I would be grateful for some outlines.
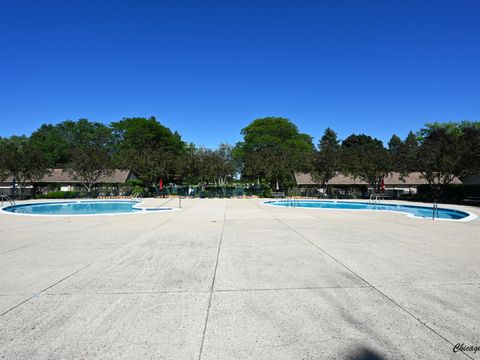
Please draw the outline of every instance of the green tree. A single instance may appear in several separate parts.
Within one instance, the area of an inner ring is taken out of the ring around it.
[[[39,180],[48,172],[47,167],[47,161],[45,156],[35,142],[24,136],[11,136],[13,137],[0,139],[0,172],[3,178],[10,176],[14,178],[19,187],[21,196],[23,197],[26,186]]]
[[[463,137],[466,145],[467,150],[464,156],[464,162],[466,167],[464,174],[459,175],[461,177],[469,175],[480,174],[480,121],[478,122],[463,121],[461,124],[463,133]]]
[[[199,166],[197,160],[197,152],[198,150],[194,143],[188,143],[185,147],[174,163],[175,167],[174,171],[177,176],[177,180],[181,183],[186,184],[195,184],[200,182]]]
[[[312,173],[312,178],[316,183],[320,184],[323,189],[325,189],[326,185],[336,174],[340,167],[340,145],[336,132],[329,128],[327,128],[324,133],[319,142],[318,149],[315,153],[313,159]]]
[[[140,118],[126,118],[118,122],[111,123],[113,128],[116,141],[116,160],[118,165],[123,168],[133,170],[140,180],[142,180],[145,187],[148,188],[157,184],[160,178],[174,178],[178,167],[175,163],[175,160],[180,158],[185,149],[185,144],[177,132],[173,132],[168,128],[160,124],[154,117],[146,118]]]
[[[204,147],[199,147],[196,151],[195,155],[198,178],[200,184],[203,190],[206,185],[214,182],[217,176],[218,166],[219,166],[218,159],[216,156],[215,151]]]
[[[181,173],[183,179],[187,179],[191,183],[197,183],[203,187],[209,184],[224,185],[233,179],[237,171],[237,164],[233,157],[233,150],[232,146],[226,144],[222,144],[216,149],[211,149],[203,147],[197,148],[191,144],[187,149],[180,160],[183,170]]]
[[[65,169],[71,174],[74,179],[79,181],[89,194],[95,188],[102,176],[107,175],[113,171],[113,165],[112,161],[113,153],[113,137],[111,129],[107,126],[103,124],[95,122],[91,122],[86,119],[81,119],[76,122],[70,121],[63,122],[58,126],[66,137],[67,142],[69,146],[68,157],[68,161],[65,165]]]
[[[113,137],[111,128],[103,124],[96,122],[91,122],[86,119],[80,119],[77,121],[67,120],[55,125],[47,124],[43,125],[31,135],[30,139],[41,151],[45,157],[49,168],[60,168],[67,172],[85,188],[88,193],[92,191],[98,183],[101,177],[110,173],[113,169],[112,157],[113,155]]]
[[[218,184],[226,184],[234,178],[238,170],[238,164],[233,156],[234,148],[230,145],[223,143],[214,151],[218,160],[217,175],[217,180]]]
[[[392,169],[392,170],[400,172],[402,167],[403,167],[403,163],[401,154],[404,144],[400,137],[395,134],[393,134],[388,143],[388,151],[390,154]]]
[[[341,146],[342,152],[342,166],[343,172],[364,181],[373,186],[374,190],[378,188],[382,180],[391,170],[390,154],[381,141],[366,135],[351,135],[343,141]]]
[[[399,171],[400,171],[403,177],[413,172],[419,171],[418,150],[419,145],[417,136],[411,130],[405,139],[402,144],[400,151],[400,156],[401,162]]]
[[[456,177],[459,178],[480,172],[480,122],[465,122],[458,123],[434,123],[428,124],[419,131],[420,145],[418,151],[418,160],[422,175],[427,180],[431,187],[435,197],[440,197],[447,185],[451,183]]]
[[[235,157],[241,165],[241,173],[244,178],[267,183],[271,188],[275,188],[277,183],[283,188],[293,181],[294,173],[298,171],[306,171],[310,163],[310,158],[313,153],[314,149],[311,136],[299,132],[298,128],[289,119],[277,117],[268,117],[255,120],[241,131],[244,138],[243,142],[238,143],[234,151]]]
[[[70,161],[70,157],[72,153],[70,148],[72,141],[72,137],[74,133],[75,122],[68,120],[57,125],[47,124],[40,125],[40,128],[33,132],[30,138],[38,147],[44,155],[50,168],[65,168],[67,163]]]

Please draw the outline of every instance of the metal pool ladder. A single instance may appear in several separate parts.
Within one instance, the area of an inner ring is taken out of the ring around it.
[[[435,201],[433,204],[433,206],[432,211],[433,209],[432,215],[432,219],[434,220],[436,215],[437,219],[439,217],[438,214],[438,203]]]
[[[139,193],[138,193],[134,195],[131,195],[131,200],[138,201],[136,202],[141,202],[142,200],[141,194]]]
[[[4,201],[8,201],[11,206],[15,206],[16,204],[14,200],[9,196],[4,194],[2,194],[0,195],[1,203],[2,208],[4,204]]]
[[[292,207],[298,207],[299,205],[299,200],[293,197],[291,197],[286,199],[287,203],[287,206]]]
[[[369,200],[369,204],[374,204],[379,202],[379,195],[375,194],[371,194]]]

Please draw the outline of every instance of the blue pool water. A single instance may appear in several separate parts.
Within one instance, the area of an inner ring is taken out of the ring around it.
[[[136,213],[148,211],[158,211],[173,210],[170,208],[166,208],[144,209],[136,207],[139,203],[135,201],[74,201],[70,202],[58,202],[48,203],[26,204],[11,206],[2,209],[4,211],[18,214],[41,215],[85,215],[108,214],[131,213]]]
[[[326,201],[314,200],[301,200],[293,202],[290,200],[277,200],[275,201],[268,201],[264,203],[267,204],[276,206],[291,207],[293,206],[303,208],[314,208],[327,209],[360,210],[388,211],[401,212],[417,217],[433,219],[433,211],[432,207],[389,204],[373,204],[357,202]],[[474,215],[466,212],[452,209],[438,208],[438,210],[435,214],[435,218],[454,220],[464,220],[469,217],[474,218]]]

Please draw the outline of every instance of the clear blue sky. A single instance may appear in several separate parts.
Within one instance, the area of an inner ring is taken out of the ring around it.
[[[165,125],[180,132],[185,140],[208,146],[215,146],[221,142],[234,143],[241,139],[240,130],[256,117],[281,116],[291,118],[301,130],[318,138],[327,126],[333,127],[342,139],[352,133],[364,132],[387,141],[393,132],[404,137],[410,128],[416,130],[428,121],[480,120],[480,1],[427,1],[384,0],[378,1],[300,1],[173,1],[77,1],[23,0],[0,2],[0,136],[29,133],[43,123],[55,123],[67,119],[85,118],[106,123],[130,116],[155,116]]]

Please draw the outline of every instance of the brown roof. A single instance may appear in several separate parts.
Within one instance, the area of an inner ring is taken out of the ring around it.
[[[48,173],[44,177],[37,182],[40,183],[79,183],[80,181],[75,179],[69,172],[62,169],[50,169]],[[128,181],[130,176],[131,172],[130,170],[125,170],[116,169],[111,174],[101,176],[98,181],[100,183],[124,183]],[[13,181],[11,176],[4,180],[4,182],[9,182]]]
[[[417,172],[412,173],[402,179],[399,172],[394,172],[385,177],[384,182],[386,186],[415,186],[429,183],[422,177],[421,173]],[[368,185],[365,181],[348,176],[338,173],[335,177],[328,182],[328,185]],[[318,185],[313,180],[310,174],[302,173],[296,173],[295,178],[298,185]],[[461,181],[456,178],[451,182],[454,184],[461,184]]]

